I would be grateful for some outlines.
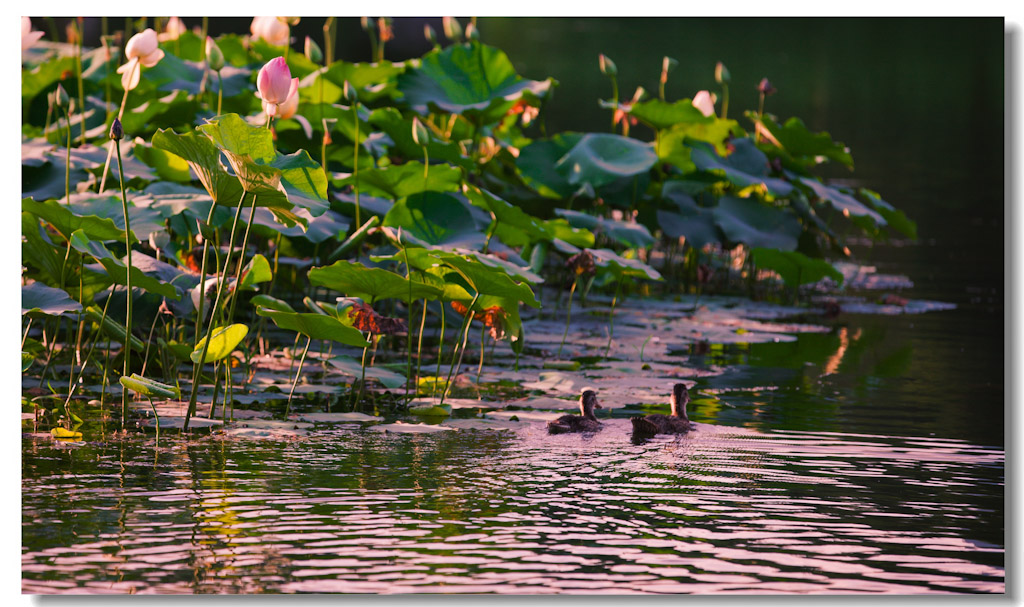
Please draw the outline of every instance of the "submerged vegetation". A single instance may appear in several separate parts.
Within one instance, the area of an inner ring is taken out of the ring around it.
[[[603,54],[593,65],[609,78],[609,131],[548,133],[544,111],[559,83],[520,76],[506,53],[483,42],[475,23],[446,19],[443,46],[432,29],[424,32],[436,47],[420,58],[395,63],[382,58],[392,31],[389,19],[364,20],[375,62],[353,63],[333,57],[335,18],[325,21],[323,45],[307,37],[301,53],[289,47],[293,18],[254,19],[251,35],[206,36],[206,25],[189,31],[177,19],[128,22],[129,31],[104,32],[100,48],[84,48],[80,20],[66,42],[42,41],[33,21],[23,20],[22,363],[28,377],[22,412],[48,426],[57,438],[81,439],[80,393],[94,393],[102,410],[120,388],[119,428],[127,427],[131,393],[144,398],[157,430],[169,403],[184,404],[179,428],[233,415],[235,404],[261,392],[257,374],[270,369],[290,377],[290,391],[276,399],[274,413],[288,415],[311,365],[351,377],[343,390],[326,389],[328,410],[355,420],[408,409],[432,419],[450,413],[468,351],[478,350],[477,380],[489,347],[504,341],[516,360],[539,338],[551,369],[571,369],[580,362],[562,356],[574,316],[600,314],[608,343],[591,349],[591,357],[611,358],[617,336],[616,311],[625,299],[652,296],[692,298],[691,317],[708,293],[803,304],[809,285],[832,288],[843,283],[848,236],[916,238],[915,224],[873,190],[828,182],[818,174],[825,163],[853,169],[851,150],[798,119],[771,115],[772,83],[733,82],[724,64],[714,67],[719,91],[694,91],[693,98],[666,100],[664,85],[678,61],[665,56],[656,95],[639,88],[628,98],[618,90],[618,66]],[[760,91],[756,110],[729,107],[729,90],[738,86]],[[523,318],[544,314],[546,336],[529,334]],[[634,357],[643,365],[649,335]],[[513,380],[509,392],[529,389]]]

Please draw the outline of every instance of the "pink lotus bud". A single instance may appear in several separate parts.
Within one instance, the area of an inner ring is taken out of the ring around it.
[[[253,38],[265,40],[268,43],[275,46],[284,46],[288,44],[290,39],[290,29],[288,25],[280,20],[276,17],[255,17],[250,27]]]
[[[32,31],[32,26],[30,18],[23,16],[21,19],[22,47],[22,51],[26,50],[36,43],[45,33],[41,31]]]
[[[715,100],[714,96],[705,90],[700,90],[694,97],[691,104],[700,111],[705,117],[709,117],[715,115],[715,110],[714,106]]]
[[[188,29],[179,17],[174,16],[169,18],[166,24],[164,34],[160,36],[160,40],[174,40],[179,38],[184,33],[188,31]]]
[[[297,94],[298,78],[292,78],[286,62],[283,57],[276,57],[263,66],[258,74],[257,83],[259,95],[266,104],[265,109],[268,116],[277,116],[278,105],[286,103],[293,94]]]

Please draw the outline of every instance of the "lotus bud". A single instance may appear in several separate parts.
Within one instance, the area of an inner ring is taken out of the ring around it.
[[[443,17],[443,27],[445,35],[448,39],[457,42],[461,42],[463,35],[463,31],[461,26],[457,19],[453,17]]]
[[[300,97],[297,89],[285,102],[278,105],[276,111],[275,117],[281,119],[286,119],[290,118],[296,114],[298,108]],[[269,104],[265,101],[262,103],[264,112],[268,115],[271,115],[269,111]],[[297,78],[293,79],[297,82]]]
[[[53,103],[56,108],[64,108],[68,107],[69,101],[69,97],[66,91],[61,84],[59,84],[53,94]]]
[[[602,74],[611,77],[615,77],[617,74],[617,69],[614,62],[603,54],[599,54],[599,68]]]
[[[429,133],[426,127],[421,122],[418,117],[414,117],[412,123],[412,135],[414,142],[418,145],[425,147],[429,141]]]
[[[283,46],[287,45],[290,39],[290,33],[289,26],[284,22],[275,17],[255,17],[251,24],[250,31],[254,39],[262,39],[274,46]]]
[[[668,74],[678,65],[678,61],[670,57],[666,56],[663,59],[661,78],[661,82],[666,83],[668,78]]]
[[[472,40],[476,41],[479,40],[479,31],[477,27],[471,22],[465,29],[465,36],[467,40]]]
[[[700,90],[694,97],[691,104],[702,113],[705,117],[709,117],[715,115],[715,110],[714,105],[716,100],[714,95],[705,90]]]
[[[257,80],[257,87],[261,98],[266,105],[264,107],[267,115],[272,117],[277,115],[278,105],[283,104],[288,101],[293,94],[297,94],[298,78],[292,78],[286,62],[283,57],[275,57],[261,68]]]
[[[424,24],[424,36],[432,45],[437,46],[438,42],[436,38],[436,33],[434,29],[428,24]]]
[[[119,119],[115,118],[110,129],[109,134],[109,138],[116,141],[120,141],[124,137],[124,133],[122,125]]]
[[[353,105],[358,102],[358,95],[355,87],[346,80],[343,82],[342,93],[342,98],[351,105]]]
[[[716,63],[715,72],[715,77],[716,83],[721,84],[728,84],[731,80],[730,73],[723,63],[720,61]]]
[[[169,40],[173,40],[177,39],[188,30],[183,21],[178,16],[174,16],[169,18],[165,26],[162,39]]]
[[[369,17],[360,17],[360,24],[362,29],[367,32],[371,31],[372,26],[369,20]]]
[[[768,80],[767,78],[763,78],[758,85],[758,90],[761,94],[766,96],[774,94],[777,90]]]
[[[205,49],[208,66],[214,71],[219,72],[225,66],[225,59],[223,53],[212,37],[208,36],[207,35]]]
[[[277,20],[287,25],[291,26],[295,26],[300,23],[301,17],[277,17]]]
[[[305,37],[304,52],[305,56],[312,62],[318,64],[323,60],[323,55],[322,51],[315,41],[311,37],[307,36]]]

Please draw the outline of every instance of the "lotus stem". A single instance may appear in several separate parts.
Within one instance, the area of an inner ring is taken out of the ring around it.
[[[477,292],[468,308],[459,331],[460,337],[458,339],[446,382],[445,389],[442,395],[439,405],[443,405],[445,399],[450,391],[453,374],[461,364],[468,336],[470,323],[474,312],[474,307],[481,293]]]
[[[353,174],[354,184],[353,184],[355,200],[355,225],[358,226],[362,225],[361,218],[360,197],[358,177],[359,133],[358,101],[354,101],[352,105],[354,114],[355,138],[353,152]]]
[[[225,261],[223,270],[219,275],[217,292],[211,312],[211,320],[207,327],[205,339],[199,360],[194,367],[192,387],[189,403],[182,431],[187,431],[190,419],[195,412],[201,370],[207,354],[214,325],[214,319],[220,306],[225,284],[232,251],[234,246],[234,240],[238,222],[247,192],[243,191],[242,196],[239,202],[231,228],[228,250]],[[205,282],[200,284],[200,301],[204,300],[206,288]],[[200,315],[198,322],[202,323],[203,319]],[[204,249],[204,267],[205,265],[205,247]],[[215,376],[213,383],[217,384]],[[213,210],[211,206],[211,217]]]
[[[310,346],[312,337],[308,336],[307,341],[299,361],[298,368],[291,388],[286,406],[285,417],[287,418],[290,413],[290,403],[291,403],[296,385],[301,374],[303,363]]]
[[[569,293],[569,300],[567,308],[567,313],[566,324],[562,340],[556,358],[560,359],[562,350],[566,340],[570,324],[573,295],[578,283],[578,277],[575,277]]]
[[[437,365],[431,392],[431,398],[435,396],[437,385],[437,381],[440,376],[440,372],[443,348],[444,336],[446,325],[446,317],[444,307],[444,302],[440,300],[440,309],[441,323],[437,358],[436,363]]]
[[[606,349],[605,358],[608,358],[612,341],[614,326],[614,316],[616,304],[624,277],[624,275],[621,275],[617,283],[615,295],[614,295],[610,312],[609,325],[609,340]]]
[[[116,151],[119,174],[120,187],[122,196],[122,206],[125,224],[126,260],[127,267],[126,274],[126,337],[124,347],[123,377],[129,377],[131,345],[132,315],[132,302],[131,269],[133,268],[132,257],[130,220],[124,182],[123,167],[120,149],[120,137],[112,137],[112,142]],[[124,430],[125,418],[127,413],[128,397],[128,390],[122,388],[122,413],[121,426]],[[116,126],[120,123],[115,121]]]
[[[484,363],[485,353],[485,349],[486,323],[482,323],[481,329],[480,346],[480,355],[478,367],[477,378],[477,383],[479,385],[482,374],[482,368]]]

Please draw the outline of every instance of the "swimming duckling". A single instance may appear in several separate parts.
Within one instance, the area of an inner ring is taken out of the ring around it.
[[[586,432],[595,432],[602,430],[602,424],[595,418],[594,409],[602,407],[597,400],[596,392],[592,390],[583,390],[580,399],[580,408],[582,415],[565,415],[548,423],[548,430],[550,434]]]
[[[686,412],[686,406],[689,401],[689,395],[685,384],[679,382],[673,386],[673,392],[671,398],[671,415],[653,414],[642,417],[638,416],[631,418],[634,433],[645,435],[668,434],[681,434],[689,432],[692,428]]]

